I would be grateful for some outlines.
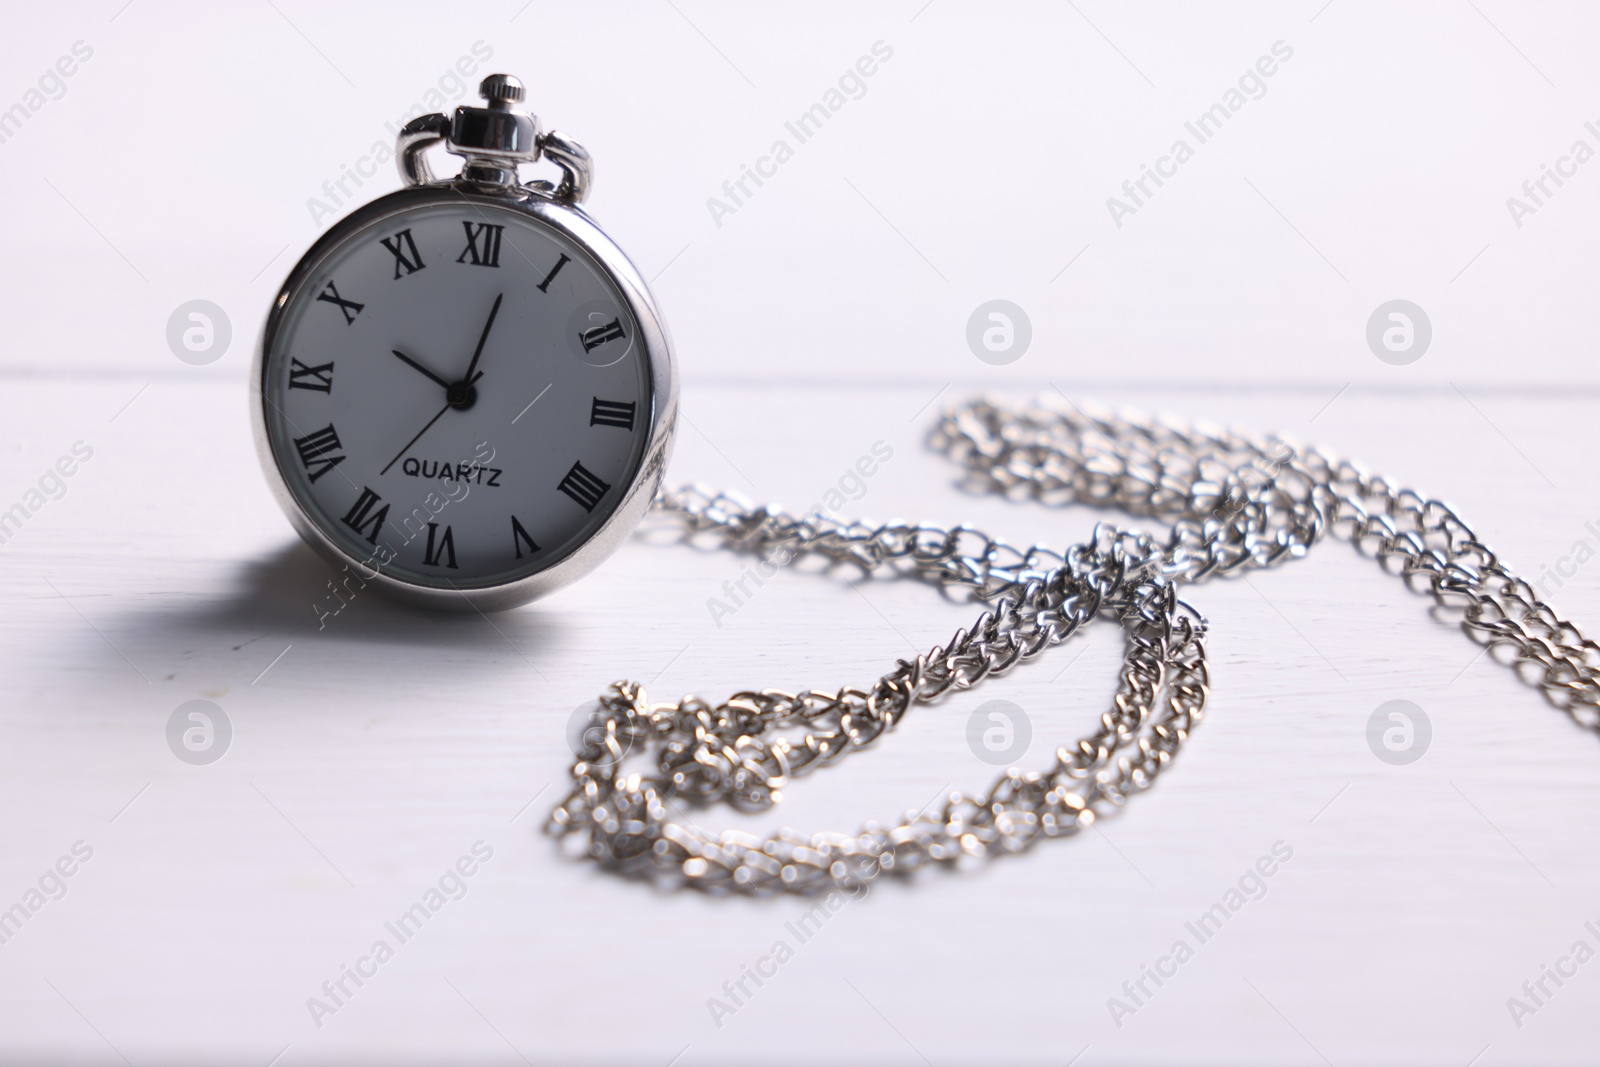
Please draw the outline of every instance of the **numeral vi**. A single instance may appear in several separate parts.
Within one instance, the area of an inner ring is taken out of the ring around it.
[[[428,527],[427,543],[424,552],[424,564],[430,566],[440,566],[442,556],[448,560],[443,565],[450,569],[457,569],[457,564],[452,527],[445,526],[442,536],[437,536],[438,523],[429,522]]]

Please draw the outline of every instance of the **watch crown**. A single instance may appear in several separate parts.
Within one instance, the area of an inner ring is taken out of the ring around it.
[[[536,116],[514,108],[526,96],[523,82],[508,74],[496,73],[483,78],[478,91],[486,102],[485,106],[459,106],[455,110],[446,142],[448,150],[467,158],[462,174],[464,178],[486,185],[505,186],[515,184],[517,164],[537,162],[541,155],[540,139],[541,133]]]
[[[479,90],[484,106],[462,104],[448,118],[442,114],[425,114],[409,121],[397,137],[397,157],[401,173],[408,185],[429,185],[435,180],[423,154],[428,146],[441,143],[447,151],[466,159],[456,182],[478,188],[506,190],[519,184],[518,167],[548,156],[565,172],[559,186],[546,181],[522,183],[527,192],[545,196],[567,205],[579,204],[586,196],[592,179],[592,159],[581,145],[555,131],[541,131],[537,116],[517,108],[526,95],[524,84],[511,74],[493,73],[481,80]]]
[[[479,92],[492,108],[505,109],[524,100],[525,90],[523,83],[512,75],[496,73],[488,76],[480,83]]]

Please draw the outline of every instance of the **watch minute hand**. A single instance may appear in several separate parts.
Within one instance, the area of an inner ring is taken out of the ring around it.
[[[496,297],[468,368],[464,377],[468,380],[474,380],[474,373],[502,301],[503,292]]]

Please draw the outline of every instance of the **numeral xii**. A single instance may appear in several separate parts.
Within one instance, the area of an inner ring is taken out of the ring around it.
[[[466,234],[467,245],[455,262],[460,263],[470,258],[470,264],[498,268],[503,226],[489,223],[479,223],[463,220],[462,224]]]

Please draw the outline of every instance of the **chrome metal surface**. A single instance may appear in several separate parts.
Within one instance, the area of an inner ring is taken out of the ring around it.
[[[572,788],[546,825],[608,869],[662,883],[727,893],[819,892],[930,867],[979,862],[1024,851],[1041,839],[1075,835],[1103,811],[1150,787],[1202,717],[1208,690],[1203,643],[1205,623],[1176,596],[1181,584],[1300,558],[1330,532],[1355,544],[1416,591],[1429,593],[1474,641],[1504,652],[1516,671],[1580,726],[1600,732],[1600,647],[1542,601],[1527,582],[1514,576],[1448,506],[1285,438],[1194,426],[1135,414],[1086,413],[1069,402],[1044,401],[1019,408],[982,398],[945,411],[930,442],[964,470],[969,487],[1053,505],[1076,503],[1114,507],[1166,527],[1154,536],[1098,525],[1090,542],[1059,551],[1040,545],[1021,550],[965,526],[845,523],[818,515],[795,517],[692,486],[666,493],[658,509],[690,538],[705,536],[782,563],[810,554],[869,570],[900,570],[937,585],[962,587],[995,606],[945,644],[898,665],[866,689],[742,691],[716,705],[692,696],[674,703],[650,703],[642,685],[619,681],[599,700],[572,775]],[[1116,617],[1128,633],[1119,691],[1095,732],[1059,748],[1043,771],[1007,770],[979,794],[955,793],[890,825],[871,823],[849,833],[712,834],[678,818],[669,805],[724,800],[746,811],[770,808],[793,778],[872,744],[917,704],[976,685],[1065,640],[1097,614]],[[794,727],[796,737],[768,736],[781,727]]]
[[[397,137],[396,162],[403,180],[409,186],[430,185],[436,180],[426,157],[426,150],[434,145],[442,143],[450,131],[450,121],[445,115],[435,113],[422,115],[406,124]]]
[[[542,192],[563,203],[579,204],[587,198],[593,179],[593,164],[591,156],[582,146],[558,131],[553,130],[543,135],[541,142],[543,153],[557,163],[564,173],[562,181],[552,189],[547,182],[528,183],[529,187]]]
[[[637,325],[651,380],[651,416],[643,456],[621,503],[585,544],[546,568],[516,581],[464,593],[419,586],[380,572],[373,580],[379,589],[399,599],[426,607],[459,610],[499,610],[528,602],[585,575],[619,547],[647,511],[660,486],[676,430],[677,378],[669,337],[643,277],[622,252],[578,207],[592,183],[592,160],[584,147],[557,132],[541,133],[537,117],[513,108],[526,97],[522,82],[507,74],[490,74],[479,85],[487,107],[458,107],[453,118],[434,112],[409,121],[397,137],[396,161],[406,188],[364,206],[329,229],[296,265],[272,305],[255,352],[251,407],[258,453],[273,491],[295,528],[320,554],[337,565],[354,562],[366,568],[370,561],[353,559],[306,514],[289,489],[266,431],[264,377],[267,359],[291,295],[304,284],[318,262],[348,234],[379,219],[440,202],[483,202],[516,209],[572,240],[617,287]],[[448,182],[437,181],[425,154],[437,144],[466,159],[460,174]],[[558,186],[542,180],[518,185],[518,165],[538,161],[546,151],[564,174]]]
[[[480,92],[488,107],[461,106],[449,117],[438,113],[423,115],[406,124],[397,138],[396,162],[405,183],[414,186],[432,184],[436,179],[425,154],[428,148],[442,144],[448,152],[464,157],[463,169],[454,181],[461,187],[485,191],[517,184],[519,165],[535,163],[547,155],[563,173],[559,184],[540,179],[524,182],[524,189],[571,207],[582,203],[588,196],[593,180],[593,160],[582,145],[558,131],[541,132],[537,116],[512,108],[526,96],[521,81],[507,74],[491,74],[480,83]]]
[[[523,85],[511,75],[491,74],[480,83],[480,92],[488,107],[459,106],[455,109],[446,143],[448,150],[465,158],[461,179],[485,185],[508,185],[516,182],[518,164],[536,162],[540,156],[540,134],[537,116],[513,110],[511,105],[523,99]]]
[[[651,403],[647,437],[641,457],[620,503],[588,541],[542,570],[518,580],[465,592],[420,586],[379,571],[369,582],[392,597],[424,607],[449,610],[500,610],[523,604],[578,579],[613,553],[626,539],[649,508],[660,487],[676,431],[678,384],[670,340],[642,274],[584,212],[518,186],[489,191],[444,182],[400,190],[367,204],[330,228],[300,260],[280,289],[265,322],[253,359],[251,411],[258,453],[270,487],[297,531],[317,552],[336,566],[356,564],[365,578],[372,562],[351,556],[307,515],[289,488],[279,464],[292,459],[275,455],[267,430],[265,378],[270,354],[291,296],[303,286],[325,256],[351,233],[379,220],[436,204],[480,203],[515,209],[574,243],[612,281],[638,326],[638,340],[649,369]]]

